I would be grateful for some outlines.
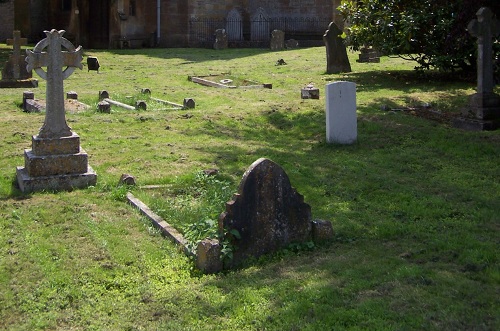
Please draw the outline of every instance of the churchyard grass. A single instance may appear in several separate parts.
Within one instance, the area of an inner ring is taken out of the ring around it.
[[[198,49],[86,50],[86,55],[97,56],[102,66],[99,73],[78,70],[65,81],[65,90],[78,91],[79,100],[92,106],[90,111],[67,114],[68,123],[81,138],[81,145],[89,155],[89,163],[99,175],[97,187],[67,192],[23,195],[14,187],[16,166],[23,165],[23,153],[43,122],[43,114],[26,114],[19,109],[23,89],[0,89],[0,153],[0,329],[13,330],[394,330],[500,330],[500,271],[499,267],[500,177],[500,132],[467,132],[402,111],[381,111],[382,104],[394,109],[427,103],[446,114],[458,111],[474,91],[474,83],[449,79],[438,73],[421,78],[412,71],[412,64],[396,58],[382,57],[380,64],[361,64],[349,53],[353,73],[326,76],[325,49],[320,47],[279,52],[250,49],[217,51]],[[124,200],[128,188],[171,223],[183,229],[206,218],[215,218],[228,196],[235,192],[242,174],[252,162],[264,156],[283,166],[293,185],[312,207],[313,218],[332,220],[336,239],[319,247],[296,246],[250,263],[246,268],[215,275],[201,275],[178,249],[165,239]],[[329,145],[325,143],[324,84],[338,79],[357,82],[358,142],[349,146]],[[180,103],[188,96],[196,100],[195,110],[162,110],[153,105],[145,111],[130,111],[113,106],[111,115],[95,112],[99,90],[108,90],[111,97],[124,102],[140,98],[140,89],[151,88],[153,97]],[[224,73],[263,83],[273,83],[273,89],[216,89],[188,82],[187,76]],[[151,190],[117,185],[122,173],[134,174],[139,185],[160,184],[162,188]],[[310,82],[320,88],[320,100],[300,100],[300,89]],[[213,181],[202,179],[201,170],[214,168],[220,171]],[[45,98],[45,81],[39,80],[41,86],[33,89],[36,98]],[[0,43],[0,63],[6,59],[9,47]],[[274,65],[282,57],[288,65]]]

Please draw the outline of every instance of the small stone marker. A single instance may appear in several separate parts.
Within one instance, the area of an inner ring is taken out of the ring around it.
[[[129,174],[122,174],[119,180],[119,185],[125,185],[134,186],[136,185],[136,181],[135,177]]]
[[[228,39],[227,34],[225,29],[217,29],[215,32],[215,41],[213,47],[216,50],[220,50],[227,49],[228,47]]]
[[[312,84],[308,84],[307,86],[301,89],[301,99],[319,99],[319,89],[314,87],[314,85]]]
[[[326,138],[328,143],[351,144],[357,140],[357,127],[356,104],[356,84],[352,82],[340,81],[338,82],[333,82],[326,85]]]
[[[228,267],[236,266],[246,259],[252,257],[256,257],[279,250],[293,243],[304,243],[312,240],[312,230],[311,209],[300,194],[293,188],[286,173],[279,165],[268,159],[262,158],[254,162],[244,174],[237,193],[226,205],[226,211],[219,216],[219,229],[220,233],[237,230],[240,238],[233,238],[232,243],[235,247],[233,254],[233,259]]]
[[[88,71],[93,70],[99,72],[99,70],[100,66],[99,61],[97,57],[90,57],[90,55],[87,59],[87,61]]]
[[[109,92],[106,90],[102,90],[100,91],[99,92],[99,100],[103,100],[109,98]]]
[[[7,45],[13,45],[13,53],[9,57],[2,70],[2,79],[0,82],[0,87],[38,87],[38,81],[33,79],[31,71],[26,69],[25,60],[25,56],[21,54],[21,46],[27,45],[27,38],[21,38],[21,32],[17,30],[14,30],[12,39],[7,39]]]
[[[135,105],[135,109],[137,109],[146,110],[147,108],[147,103],[143,100],[139,100],[137,101],[136,101]]]
[[[75,48],[68,40],[62,37],[64,30],[58,31],[54,29],[50,31],[44,31],[47,36],[35,46],[34,51],[27,51],[27,70],[34,69],[37,74],[47,81],[46,94],[46,111],[44,124],[37,135],[32,137],[32,150],[25,150],[25,167],[17,167],[17,177],[20,190],[26,193],[43,190],[69,190],[91,186],[96,184],[97,176],[88,163],[87,153],[80,146],[80,138],[76,133],[72,132],[66,122],[64,104],[63,80],[71,75],[76,67],[82,68],[81,47]],[[47,73],[41,68],[47,66]],[[61,51],[63,46],[69,51]],[[48,47],[48,52],[42,51]]]
[[[486,7],[481,7],[476,14],[478,18],[469,22],[467,29],[472,36],[477,38],[477,46],[478,50],[477,59],[477,92],[469,97],[469,105],[462,111],[463,118],[455,119],[454,126],[471,130],[493,130],[500,127],[500,96],[494,93],[493,89],[495,85],[493,77],[493,38],[500,34],[500,21],[494,16],[492,11]]]
[[[329,74],[345,72],[351,72],[351,68],[349,60],[347,54],[346,48],[341,37],[342,32],[337,26],[334,22],[331,22],[328,27],[323,37],[326,46],[327,60],[327,73]]]
[[[111,113],[111,104],[106,101],[99,101],[97,105],[98,109],[99,112],[106,113]]]
[[[271,32],[271,36],[270,47],[271,51],[279,51],[284,50],[285,46],[285,42],[284,41],[285,35],[284,31],[278,30],[274,30]]]
[[[192,98],[185,98],[183,101],[183,108],[186,109],[194,109],[195,107],[195,100]]]
[[[379,52],[370,47],[364,47],[360,49],[360,52],[359,57],[357,61],[359,63],[380,63],[380,56]]]
[[[77,92],[73,91],[70,91],[66,93],[66,98],[69,99],[76,100],[78,99],[78,95]]]
[[[24,91],[23,94],[23,110],[26,112],[28,112],[27,107],[27,101],[29,100],[33,100],[34,98],[34,92],[30,91]]]

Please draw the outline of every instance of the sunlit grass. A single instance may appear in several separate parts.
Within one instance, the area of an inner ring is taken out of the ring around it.
[[[98,172],[98,186],[74,192],[23,194],[15,187],[15,167],[23,164],[23,150],[29,148],[44,119],[44,114],[25,114],[18,107],[22,100],[22,89],[0,89],[0,170],[0,329],[12,330],[63,329],[90,330],[316,330],[320,329],[413,330],[499,330],[499,292],[498,230],[500,210],[500,137],[498,132],[465,132],[403,112],[382,111],[381,106],[412,107],[427,103],[446,114],[460,111],[475,84],[434,73],[424,78],[413,74],[413,65],[400,59],[383,57],[378,65],[357,63],[355,54],[349,54],[354,72],[327,76],[324,47],[277,52],[253,49],[219,51],[198,49],[86,50],[86,55],[97,56],[102,65],[100,73],[77,70],[65,83],[65,91],[76,90],[80,100],[92,106],[89,111],[67,114],[68,124],[81,136],[81,145],[89,155],[89,164]],[[268,157],[282,166],[294,186],[312,208],[313,218],[331,220],[335,233],[334,241],[311,250],[285,250],[249,263],[247,268],[216,275],[199,275],[191,262],[123,200],[128,188],[181,231],[202,220],[215,219],[238,186],[241,176],[250,164],[260,157]],[[335,80],[349,80],[357,83],[358,142],[350,146],[329,145],[325,143],[324,85]],[[166,110],[151,102],[146,110],[129,111],[114,106],[110,115],[97,112],[98,90],[109,90],[111,97],[126,103],[142,98],[141,88],[150,88],[154,97],[180,103],[188,96],[196,100],[196,109]],[[215,89],[188,82],[188,75],[226,73],[273,85],[273,89]],[[123,173],[135,175],[138,185],[163,185],[155,190],[117,185]],[[300,100],[300,89],[311,82],[320,88],[320,100]],[[41,80],[34,96],[45,98],[45,81]],[[202,177],[203,170],[216,168],[220,172],[214,177]],[[0,60],[9,47],[0,43]],[[275,66],[281,57],[288,65]]]

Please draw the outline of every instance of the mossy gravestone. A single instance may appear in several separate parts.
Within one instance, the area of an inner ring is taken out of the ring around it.
[[[226,211],[220,215],[218,227],[221,233],[232,234],[225,238],[233,248],[232,257],[223,267],[220,261],[220,244],[214,240],[203,240],[198,247],[198,267],[206,272],[218,272],[222,267],[227,268],[238,266],[246,259],[277,251],[294,243],[318,242],[333,237],[333,231],[329,221],[311,221],[311,207],[304,201],[303,196],[293,188],[287,175],[279,165],[268,159],[262,158],[254,162],[244,174],[237,193],[226,205]]]

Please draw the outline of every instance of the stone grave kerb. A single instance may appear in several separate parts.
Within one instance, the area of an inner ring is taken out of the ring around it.
[[[63,80],[67,78],[74,72],[75,68],[83,68],[81,62],[83,59],[81,45],[76,49],[70,41],[63,37],[64,30],[58,31],[54,29],[50,31],[44,31],[47,37],[35,45],[34,51],[28,50],[26,59],[28,71],[33,70],[43,79],[47,81],[46,88],[46,111],[45,120],[38,135],[41,138],[54,138],[67,137],[72,135],[71,129],[67,124],[65,116]],[[62,47],[66,48],[69,51],[62,51]],[[42,67],[46,67],[47,71],[43,71]],[[42,51],[47,47],[47,52]],[[64,65],[67,68],[63,69]]]
[[[6,41],[7,45],[12,45],[13,47],[13,52],[11,55],[11,59],[13,62],[13,76],[15,80],[20,79],[21,76],[20,71],[18,60],[21,55],[21,46],[23,46],[27,45],[27,38],[21,38],[21,33],[19,30],[15,30],[14,32],[13,30],[13,38]]]

